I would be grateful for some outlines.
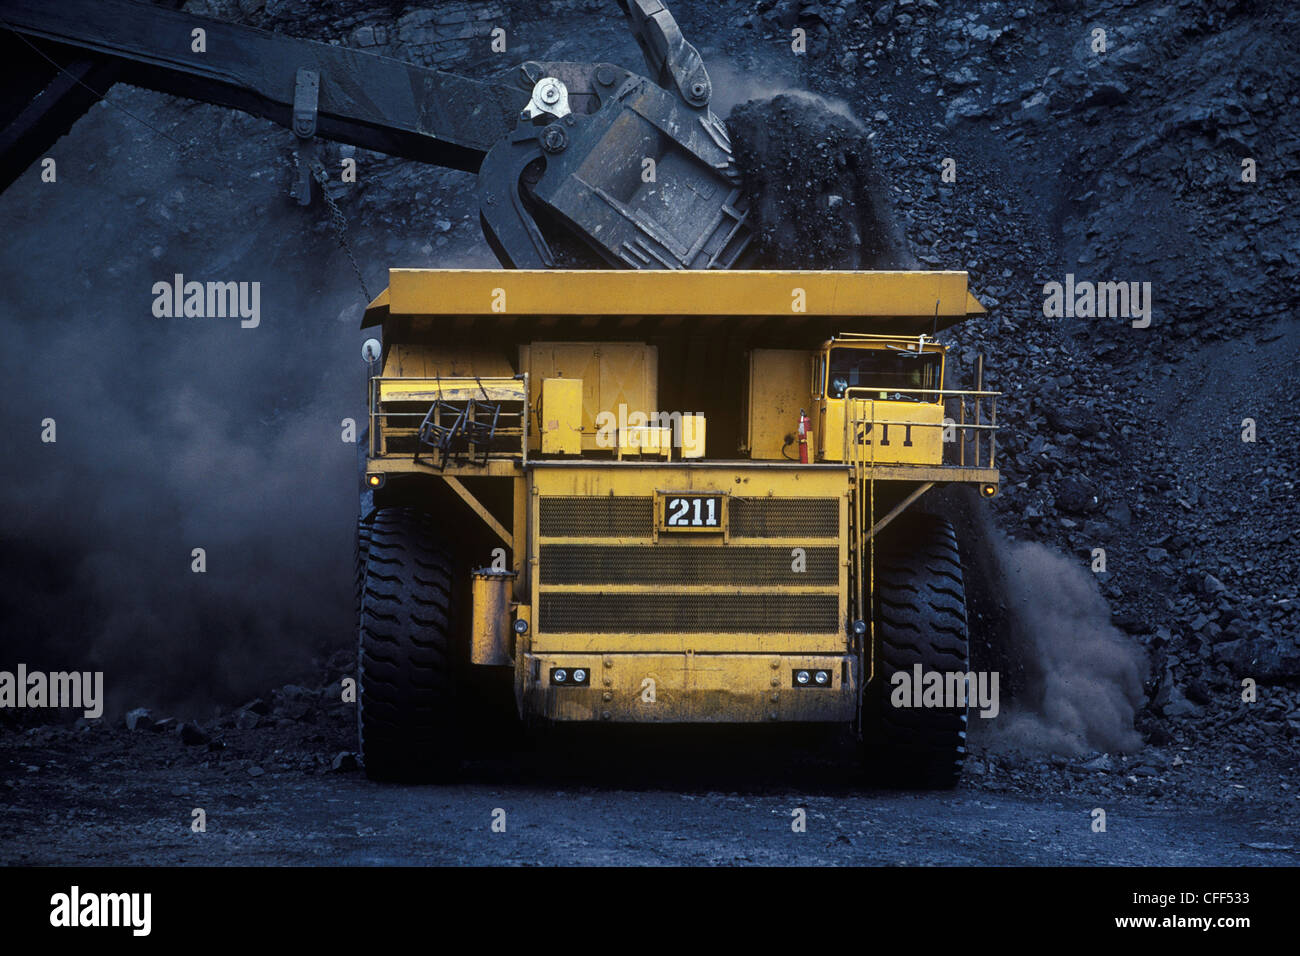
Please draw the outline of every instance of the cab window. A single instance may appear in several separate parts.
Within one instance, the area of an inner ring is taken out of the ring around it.
[[[898,401],[938,402],[942,396],[915,393],[919,389],[940,389],[941,353],[933,351],[919,353],[899,348],[870,349],[832,348],[830,352],[827,398],[841,399],[849,389],[862,389],[873,394],[858,393],[858,397]]]

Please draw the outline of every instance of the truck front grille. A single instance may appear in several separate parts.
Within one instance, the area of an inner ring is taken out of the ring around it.
[[[575,496],[545,497],[540,500],[539,523],[541,537],[624,537],[650,535],[653,529],[653,497]]]
[[[843,629],[841,579],[844,569],[844,542],[826,543],[839,537],[842,498],[728,498],[728,535],[694,536],[662,529],[655,538],[653,496],[542,496],[538,505],[538,633],[737,633],[837,633]],[[641,540],[612,542],[611,537]]]
[[[546,593],[541,593],[539,630],[544,633],[826,633],[838,630],[838,597],[835,593],[811,594],[762,593],[758,594],[656,592],[645,596],[622,593]]]
[[[833,546],[806,547],[799,563],[805,570],[795,571],[796,559],[790,546],[711,545],[694,547],[662,543],[657,545],[542,544],[540,548],[540,580],[542,584],[692,585],[836,585],[838,581],[838,549]]]
[[[822,498],[737,498],[730,502],[730,532],[735,537],[836,537],[838,533],[838,500]]]

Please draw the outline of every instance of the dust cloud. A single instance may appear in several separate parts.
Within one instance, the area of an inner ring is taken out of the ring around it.
[[[60,181],[46,185],[30,172],[0,197],[0,224],[8,238],[0,254],[0,397],[6,422],[0,466],[8,506],[0,533],[0,667],[22,662],[37,670],[103,670],[108,717],[142,704],[191,717],[311,673],[312,656],[351,642],[351,544],[357,507],[356,446],[343,441],[343,418],[364,422],[364,366],[360,357],[362,296],[318,206],[302,211],[287,198],[287,177],[272,175],[284,145],[252,121],[205,107],[185,107],[177,137],[209,127],[225,132],[250,154],[226,153],[229,175],[195,176],[194,163],[101,105],[55,146]],[[152,286],[179,273],[188,280],[260,282],[260,325],[241,329],[239,318],[154,316]],[[141,112],[155,108],[152,95],[115,88]],[[206,571],[192,571],[195,548],[205,549]],[[42,441],[43,422],[53,419],[56,442]],[[381,271],[368,278],[382,288]]]
[[[999,629],[1006,654],[1019,660],[1024,669],[1022,684],[1000,718],[992,722],[985,741],[992,749],[1022,749],[1076,755],[1092,751],[1119,753],[1138,751],[1143,743],[1133,721],[1145,698],[1143,684],[1148,666],[1143,652],[1110,624],[1110,611],[1087,567],[1040,543],[1010,540],[993,530],[991,546],[1006,614]]]

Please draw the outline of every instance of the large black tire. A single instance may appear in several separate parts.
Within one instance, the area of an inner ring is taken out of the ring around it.
[[[968,672],[970,663],[963,577],[956,535],[949,521],[923,513],[906,517],[877,551],[875,607],[875,675],[868,688],[864,711],[864,754],[870,776],[887,785],[916,788],[951,788],[957,784],[966,752],[968,707],[896,707],[891,704],[892,678],[899,671],[913,674],[917,663],[924,672]]]
[[[358,519],[356,544],[354,554],[354,612],[360,621],[362,597],[364,590],[366,569],[373,527],[372,520],[363,517]]]
[[[359,667],[358,723],[359,747],[367,773],[372,779],[415,781],[447,778],[458,766],[457,657],[455,642],[454,560],[431,517],[410,508],[379,509],[372,521],[364,565],[359,614]]]

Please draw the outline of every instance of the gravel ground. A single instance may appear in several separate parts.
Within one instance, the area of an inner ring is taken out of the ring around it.
[[[393,786],[370,782],[333,749],[352,745],[349,720],[338,707],[305,723],[269,716],[262,728],[215,730],[221,750],[183,745],[178,734],[95,727],[84,730],[43,728],[10,738],[0,763],[5,796],[0,818],[0,864],[150,865],[455,864],[496,865],[1300,865],[1300,825],[1282,775],[1245,791],[1224,777],[1216,787],[1180,768],[1153,772],[1136,765],[1121,782],[1075,763],[1028,781],[1013,760],[971,775],[953,792],[886,792],[865,786],[843,742],[717,733],[665,740],[656,734],[633,742],[603,734],[542,742],[525,749],[496,748],[467,764],[461,781],[444,786]],[[192,831],[195,807],[206,813],[206,831]],[[1092,830],[1098,808],[1105,811],[1106,832]],[[807,824],[801,833],[792,828],[800,809]]]

